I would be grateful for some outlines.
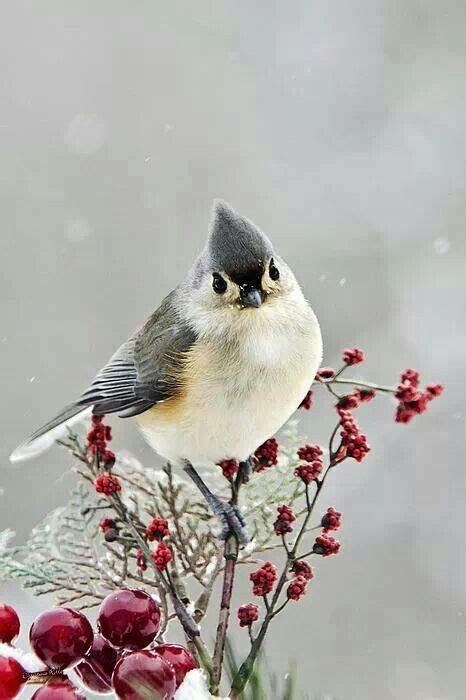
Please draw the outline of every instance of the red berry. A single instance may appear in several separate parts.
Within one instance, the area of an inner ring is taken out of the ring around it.
[[[198,667],[198,665],[189,651],[181,645],[177,644],[159,644],[153,651],[160,656],[172,666],[175,673],[176,683],[177,688],[180,686],[188,672]]]
[[[310,410],[312,406],[312,400],[313,394],[312,390],[309,390],[304,398],[298,407],[300,409],[306,410]]]
[[[90,649],[93,639],[93,633],[91,625],[83,614],[69,608],[57,608],[42,613],[33,623],[30,630],[30,642],[34,652],[48,667],[62,670],[76,665]]]
[[[146,529],[146,536],[149,541],[155,541],[153,540],[161,541],[165,537],[169,535],[168,522],[166,519],[159,517],[154,517],[151,522]]]
[[[24,669],[21,666],[15,659],[0,656],[0,698],[3,700],[9,700],[16,697],[20,692],[26,680]]]
[[[86,661],[82,661],[74,669],[82,684],[86,689],[98,694],[102,694],[103,695],[113,693],[112,688],[101,676],[96,673],[90,664]]]
[[[115,592],[106,597],[101,606],[98,617],[98,629],[103,636],[113,647],[135,650],[144,649],[153,641],[159,630],[161,614],[159,606],[153,598],[143,590],[124,589]]]
[[[238,470],[239,466],[237,460],[231,459],[225,459],[217,463],[222,470],[223,475],[226,479],[230,480],[234,477]]]
[[[147,698],[153,700],[172,700],[176,688],[175,673],[171,665],[160,656],[148,651],[138,651],[126,655],[117,663],[113,676],[113,683],[116,694],[120,700],[140,700]]]
[[[109,473],[103,473],[96,478],[94,482],[95,489],[98,493],[102,493],[107,496],[117,492],[121,490],[121,485],[117,477]]]
[[[240,606],[237,612],[237,616],[241,627],[250,627],[254,622],[258,620],[259,616],[259,609],[257,605],[253,603],[251,603]]]
[[[10,644],[14,642],[19,633],[20,627],[20,620],[15,610],[11,606],[0,603],[0,642]]]
[[[291,580],[288,586],[287,591],[287,596],[289,600],[298,601],[306,592],[307,580],[304,576],[298,575],[297,577]]]
[[[86,688],[94,692],[101,693],[112,693],[111,680],[114,669],[118,659],[118,652],[99,634],[95,634],[92,646],[90,650],[83,661],[75,667],[75,671]]]
[[[365,359],[363,351],[356,347],[351,349],[349,348],[344,349],[342,358],[344,363],[349,366],[351,366],[363,362]]]
[[[159,542],[156,551],[151,552],[151,558],[154,563],[156,567],[159,571],[164,571],[169,563],[173,558],[171,550],[166,546],[164,542]]]
[[[31,700],[86,700],[85,695],[67,679],[61,679],[57,680],[53,680],[49,682],[34,693]]]

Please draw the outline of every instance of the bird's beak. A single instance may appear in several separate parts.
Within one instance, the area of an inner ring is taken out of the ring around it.
[[[264,296],[262,291],[260,291],[255,288],[245,287],[241,289],[240,294],[241,302],[243,307],[247,307],[258,308],[262,305]]]

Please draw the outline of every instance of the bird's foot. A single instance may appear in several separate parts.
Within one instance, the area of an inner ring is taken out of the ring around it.
[[[239,508],[215,497],[209,504],[213,512],[220,520],[222,527],[222,531],[220,535],[220,539],[225,541],[233,534],[237,539],[239,543],[244,545],[250,542],[250,538],[247,532],[245,520]]]

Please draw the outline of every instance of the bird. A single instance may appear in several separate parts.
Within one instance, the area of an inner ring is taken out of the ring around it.
[[[35,432],[10,455],[11,462],[32,457],[46,449],[87,411],[99,416],[115,413],[124,418],[134,416],[143,435],[153,449],[172,464],[180,466],[195,483],[222,524],[222,535],[225,539],[233,532],[242,544],[249,540],[241,511],[214,495],[199,475],[198,468],[212,466],[226,459],[235,459],[248,472],[256,449],[279,430],[295,411],[307,393],[322,359],[322,338],[319,323],[291,269],[275,250],[267,235],[249,219],[239,214],[224,200],[214,200],[206,244],[182,282],[166,297],[138,331],[119,347],[81,396]]]

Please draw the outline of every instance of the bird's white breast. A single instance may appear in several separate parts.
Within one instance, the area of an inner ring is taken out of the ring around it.
[[[263,442],[277,432],[297,408],[310,386],[321,360],[322,344],[318,322],[304,299],[300,298],[282,308],[241,311],[241,328],[232,334],[231,327],[224,337],[217,333],[211,338],[204,336],[191,353],[185,393],[174,409],[157,407],[139,417],[139,424],[149,442],[160,454],[174,462],[188,460],[195,465],[215,463],[225,458],[246,459]]]

